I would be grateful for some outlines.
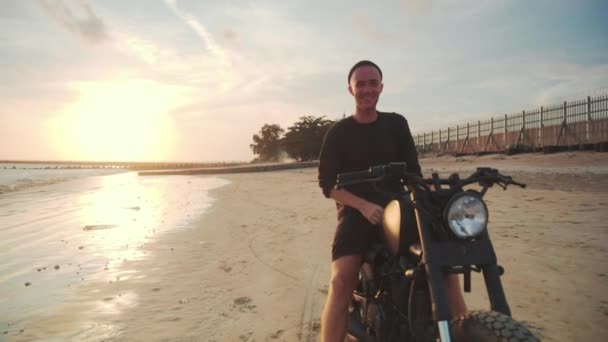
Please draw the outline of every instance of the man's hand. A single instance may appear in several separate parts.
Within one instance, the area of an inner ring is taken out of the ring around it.
[[[382,223],[383,211],[384,211],[382,207],[370,202],[365,202],[359,209],[362,215],[370,222],[375,225]]]
[[[330,197],[342,204],[358,210],[367,220],[373,224],[380,224],[382,221],[384,208],[357,196],[344,189],[338,190],[334,188],[330,193]]]

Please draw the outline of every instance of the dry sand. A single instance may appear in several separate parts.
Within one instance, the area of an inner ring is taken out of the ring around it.
[[[36,326],[20,335],[23,340],[51,335],[77,323],[86,328],[80,338],[115,340],[270,341],[314,341],[318,339],[319,318],[326,295],[330,261],[330,248],[335,226],[335,208],[332,202],[323,198],[317,184],[315,168],[275,172],[225,175],[232,183],[211,193],[218,200],[192,229],[168,234],[161,240],[144,246],[153,257],[128,266],[138,272],[125,280],[82,287],[78,298],[60,312],[38,320]],[[528,184],[528,189],[491,189],[486,197],[490,208],[490,230],[500,263],[506,270],[503,282],[514,318],[525,322],[545,341],[608,341],[608,203],[608,154],[578,152],[549,155],[535,155],[425,158],[420,161],[427,175],[431,168],[443,174],[448,170],[462,171],[483,165],[496,167]],[[474,274],[473,293],[465,295],[470,308],[487,308],[484,288],[480,275]],[[97,298],[96,307],[87,307],[81,304]]]

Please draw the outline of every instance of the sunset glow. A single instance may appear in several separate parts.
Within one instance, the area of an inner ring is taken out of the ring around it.
[[[105,160],[214,162],[251,161],[256,157],[251,149],[252,137],[266,124],[277,124],[286,130],[305,114],[335,120],[353,113],[354,103],[347,89],[346,77],[351,65],[362,59],[372,60],[382,68],[384,89],[378,103],[378,110],[401,113],[407,119],[414,135],[534,108],[605,94],[608,87],[608,60],[606,2],[573,2],[477,1],[462,2],[411,0],[379,2],[218,1],[161,0],[157,1],[117,1],[43,0],[3,2],[0,18],[2,45],[0,52],[0,77],[5,88],[0,88],[0,160]]]
[[[63,154],[63,158],[75,160],[160,160],[167,157],[173,147],[174,130],[170,112],[184,103],[188,99],[181,94],[179,88],[142,80],[125,80],[110,82],[80,83],[75,86],[81,94],[78,100],[66,107],[55,122],[54,133],[55,148]]]

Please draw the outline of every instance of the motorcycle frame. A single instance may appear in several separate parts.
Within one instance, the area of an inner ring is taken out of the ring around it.
[[[414,210],[422,251],[421,259],[418,265],[424,268],[426,277],[422,278],[427,282],[431,303],[433,320],[437,322],[448,321],[452,318],[449,308],[446,288],[444,279],[444,275],[450,273],[464,273],[454,271],[454,267],[461,266],[478,266],[483,273],[486,289],[492,310],[511,316],[510,310],[500,278],[500,272],[495,252],[488,233],[487,229],[475,239],[455,239],[438,240],[433,236],[431,219],[422,210],[429,202],[428,193],[414,190],[409,195],[414,206]],[[465,270],[465,279],[468,271],[470,277],[470,270]],[[412,296],[407,305],[412,305]],[[413,277],[413,282],[421,278]],[[409,317],[410,321],[417,317]]]
[[[482,190],[473,192],[482,198],[490,187],[497,183],[505,190],[508,184],[514,184],[525,188],[525,184],[514,182],[511,177],[499,175],[496,169],[478,168],[476,173],[462,182],[457,174],[453,174],[447,179],[440,179],[437,173],[433,173],[431,180],[421,180],[415,177],[407,178],[405,164],[395,163],[386,166],[373,167],[368,170],[350,173],[339,178],[340,187],[363,182],[374,183],[383,179],[387,171],[393,175],[404,175],[403,189],[397,196],[401,210],[401,218],[407,217],[409,213],[403,212],[411,205],[414,209],[414,213],[420,244],[419,249],[401,245],[397,255],[393,255],[384,247],[383,254],[401,265],[401,273],[409,286],[405,293],[408,299],[403,301],[393,296],[399,312],[406,308],[401,305],[407,304],[408,313],[404,318],[409,319],[410,331],[416,341],[427,335],[416,329],[421,323],[425,326],[432,322],[436,323],[441,341],[450,341],[449,321],[453,318],[450,312],[444,276],[451,273],[464,273],[464,292],[471,292],[471,270],[483,273],[487,294],[490,301],[491,310],[510,316],[511,315],[500,277],[505,270],[498,265],[496,255],[487,229],[477,236],[470,239],[457,238],[448,227],[443,214],[437,221],[437,210],[433,211],[434,201],[449,200],[459,193],[464,192],[463,185],[477,183],[482,186]],[[414,289],[421,289],[425,292],[423,302],[430,305],[430,310],[418,310],[414,302],[421,299]],[[366,308],[368,300],[373,299],[367,296],[355,296],[356,300]],[[389,273],[375,275],[374,279],[378,280],[395,273],[389,270]],[[367,260],[374,264],[376,254]],[[376,341],[358,333],[367,341]],[[449,189],[444,189],[441,185],[449,185]],[[399,230],[403,231],[403,220]],[[449,202],[442,202],[442,208]],[[433,191],[428,185],[435,186]]]

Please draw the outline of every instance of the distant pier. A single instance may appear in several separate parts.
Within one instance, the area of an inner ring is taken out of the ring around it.
[[[55,168],[62,169],[123,169],[136,171],[151,170],[165,170],[188,169],[217,168],[232,167],[246,165],[252,165],[247,162],[208,162],[204,163],[190,162],[135,162],[113,161],[81,161],[75,160],[67,161],[45,160],[28,161],[22,160],[0,160],[0,169],[3,164],[21,165],[19,164],[38,165],[44,169],[51,169]]]

